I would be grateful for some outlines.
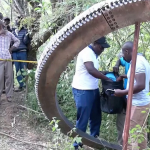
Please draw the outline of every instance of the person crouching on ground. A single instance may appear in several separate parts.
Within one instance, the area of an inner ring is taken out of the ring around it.
[[[104,50],[105,48],[109,48],[110,47],[108,43],[107,44],[106,39],[107,38],[103,37],[94,42],[94,43],[90,45],[85,48],[78,54],[77,59],[75,74],[73,79],[72,86],[73,95],[75,100],[77,111],[77,115],[76,128],[82,130],[80,131],[86,132],[87,125],[89,120],[90,120],[90,134],[95,137],[99,136],[101,121],[100,97],[98,82],[99,79],[107,80],[111,81],[109,78],[104,75],[99,71],[98,70],[99,66],[98,57]],[[82,145],[75,142],[74,145],[75,149],[78,149],[78,145],[80,146]]]
[[[11,54],[13,49],[17,48],[19,46],[20,42],[12,33],[4,29],[4,24],[0,19],[0,59],[11,59]],[[5,86],[6,94],[8,102],[10,102],[12,100],[13,92],[13,73],[12,62],[8,61],[0,61],[0,98],[1,96],[3,91],[4,85],[4,76],[5,78]],[[11,42],[15,43],[10,47]]]

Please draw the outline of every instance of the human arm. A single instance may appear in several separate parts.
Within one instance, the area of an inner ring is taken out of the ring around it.
[[[11,54],[12,52],[12,50],[18,47],[20,43],[20,40],[17,38],[11,33],[10,32],[11,40],[13,43],[13,44],[10,48],[9,50]]]
[[[98,71],[104,75],[105,75],[110,72],[108,71]]]
[[[89,74],[96,78],[100,79],[112,81],[110,79],[97,70],[94,66],[93,62],[89,61],[90,62],[85,62],[84,64]]]
[[[120,75],[117,79],[116,81],[119,81],[124,79],[125,77],[127,80],[127,75],[123,74],[125,75]]]
[[[116,63],[117,64],[113,67],[113,71],[117,73],[119,72],[119,69],[120,65],[124,67],[125,67],[126,63],[126,62],[122,56]]]
[[[136,85],[135,83],[133,90],[133,94],[139,93],[140,92],[145,89],[145,83],[146,77],[145,73],[137,73],[139,74],[135,74]],[[129,89],[123,90],[117,89],[116,88],[115,93],[114,95],[120,97],[125,96],[123,95],[128,95]]]
[[[25,45],[29,45],[31,43],[31,39],[28,32],[26,31],[24,36],[23,41]]]
[[[120,72],[119,71],[119,67],[121,64],[120,58],[116,63],[117,64],[113,67],[113,71],[116,73]]]

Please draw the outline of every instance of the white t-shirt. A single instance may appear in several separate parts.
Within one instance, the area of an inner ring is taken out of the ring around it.
[[[133,94],[132,103],[133,106],[144,106],[149,104],[150,102],[150,96],[148,96],[149,90],[150,74],[150,66],[148,62],[143,56],[137,55],[137,59],[136,64],[135,74],[141,73],[145,73],[146,77],[145,84],[145,89],[140,92],[136,94]],[[131,64],[127,75],[128,80],[127,85],[127,89],[129,89],[130,76],[131,68]],[[134,85],[136,85],[136,80],[134,80]]]
[[[78,55],[77,60],[75,73],[72,84],[72,87],[80,90],[91,90],[98,89],[98,79],[89,74],[84,64],[86,62],[93,62],[95,68],[98,70],[99,66],[98,59],[97,60],[96,55],[93,50],[88,47],[84,48]]]

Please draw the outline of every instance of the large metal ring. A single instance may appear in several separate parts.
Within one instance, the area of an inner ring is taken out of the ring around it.
[[[101,37],[111,32],[119,29],[136,23],[137,22],[145,22],[150,20],[150,0],[117,0],[119,1],[110,2],[108,3],[104,2],[96,4],[84,12],[69,23],[62,29],[53,37],[51,39],[48,45],[45,49],[38,63],[38,67],[36,73],[36,84],[35,86],[37,98],[38,99],[42,109],[48,119],[52,120],[52,117],[57,117],[57,119],[61,120],[59,125],[62,130],[62,132],[66,134],[68,132],[74,127],[65,117],[62,112],[60,108],[55,94],[57,83],[61,74],[66,68],[67,64],[84,48],[89,44]],[[106,147],[110,149],[116,149],[118,150],[122,148],[118,145],[112,144],[105,141],[101,141],[92,137],[89,135],[78,130],[76,134],[79,134],[83,139],[83,143],[87,145],[95,148],[99,148]]]

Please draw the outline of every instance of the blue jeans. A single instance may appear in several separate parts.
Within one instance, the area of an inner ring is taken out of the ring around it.
[[[27,63],[21,62],[14,62],[16,70],[16,74],[18,83],[19,83],[19,87],[22,88],[24,86],[24,82],[22,81],[25,76],[23,74],[23,69],[26,68],[27,68]],[[27,52],[25,51],[21,51],[23,52],[13,52],[12,54],[13,60],[27,60]],[[17,73],[20,71],[20,74]]]
[[[77,111],[77,115],[76,128],[82,130],[80,131],[86,132],[87,126],[89,120],[90,128],[90,135],[95,137],[98,136],[99,136],[101,121],[101,117],[100,100],[100,96],[99,89],[93,90],[80,90],[73,88],[72,91],[73,91],[73,95],[75,100]],[[75,148],[77,146],[79,145],[76,143],[74,143]]]

